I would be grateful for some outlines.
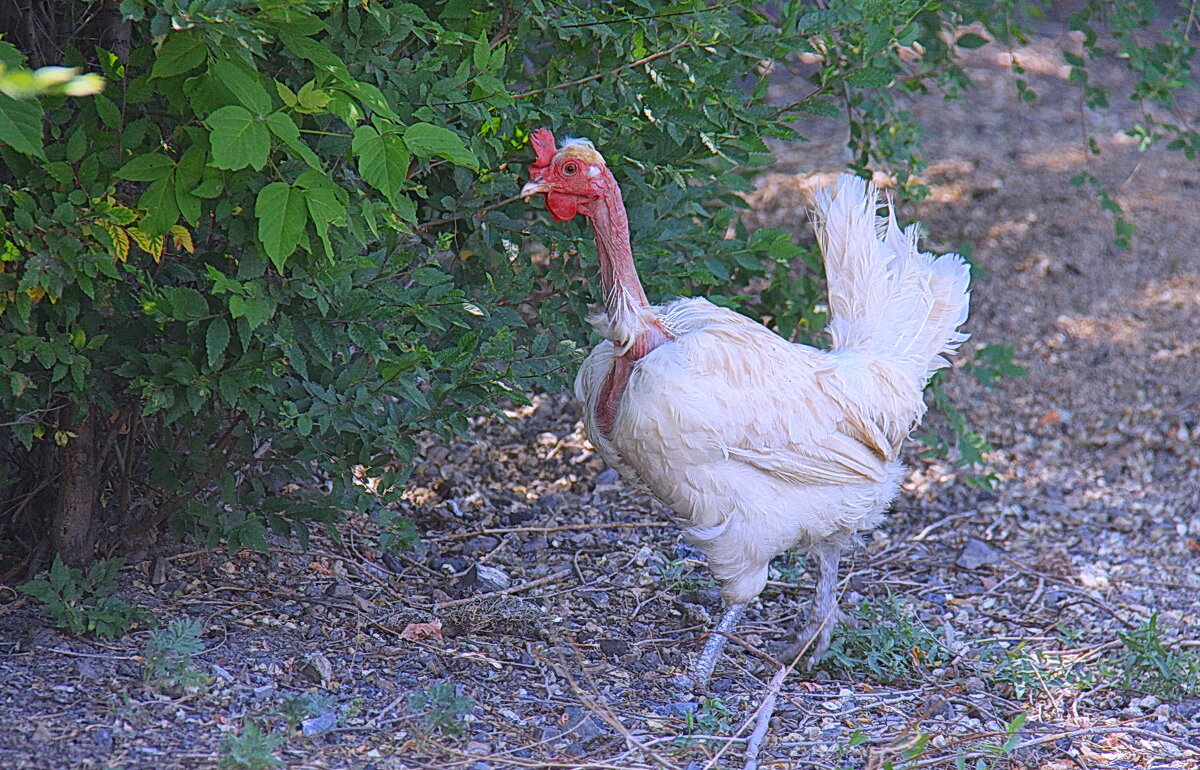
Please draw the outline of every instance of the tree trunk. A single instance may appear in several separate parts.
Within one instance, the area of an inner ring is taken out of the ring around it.
[[[62,483],[52,526],[52,538],[55,551],[71,566],[89,565],[94,555],[94,520],[98,499],[100,470],[97,466],[95,423],[96,410],[92,408],[81,418],[68,420],[65,429],[74,435],[61,450],[62,468]]]

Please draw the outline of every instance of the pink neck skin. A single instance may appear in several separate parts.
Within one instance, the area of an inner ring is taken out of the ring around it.
[[[633,262],[627,216],[620,191],[610,173],[605,169],[609,183],[605,194],[580,208],[588,216],[593,226],[607,313],[611,322],[618,323],[628,319],[631,304],[639,326],[628,349],[614,361],[606,377],[595,405],[595,417],[600,431],[608,437],[612,434],[622,397],[633,373],[636,362],[655,348],[670,341],[673,337],[656,319],[645,325],[641,319],[649,315],[646,311],[650,307]]]
[[[623,296],[628,296],[637,310],[642,310],[650,307],[634,263],[632,255],[627,214],[619,188],[606,168],[609,181],[606,194],[589,207],[587,213],[593,227],[606,308],[610,318],[616,318],[621,309],[619,305]],[[640,358],[656,347],[670,340],[671,336],[656,320],[651,326],[637,334],[632,346],[625,355],[632,360]]]

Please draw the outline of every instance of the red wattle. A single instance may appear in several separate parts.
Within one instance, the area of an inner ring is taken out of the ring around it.
[[[550,193],[546,194],[546,206],[553,218],[557,221],[566,221],[572,219],[577,213],[577,202],[573,196]]]

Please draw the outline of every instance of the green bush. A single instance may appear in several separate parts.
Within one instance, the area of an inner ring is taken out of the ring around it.
[[[89,15],[86,3],[51,3],[35,12],[61,15],[38,27],[0,10],[13,44],[0,41],[0,64],[12,69],[39,65],[18,48],[102,73],[108,85],[101,95],[19,102],[0,92],[0,506],[0,539],[50,532],[68,561],[87,561],[97,538],[122,544],[168,520],[215,543],[263,548],[268,530],[299,535],[399,492],[421,430],[462,433],[470,416],[538,386],[558,388],[572,371],[590,294],[576,288],[596,258],[585,226],[550,227],[514,198],[531,157],[526,138],[538,126],[589,137],[603,149],[623,185],[642,271],[652,298],[701,292],[805,338],[819,321],[814,257],[777,231],[747,232],[737,217],[756,169],[771,160],[763,137],[795,138],[807,114],[848,118],[855,168],[886,166],[908,188],[919,165],[916,124],[893,101],[894,90],[968,84],[952,54],[987,41],[958,25],[981,18],[996,35],[992,4],[849,0],[821,9],[795,1],[760,7],[753,3],[364,3],[304,0],[269,5],[239,0],[126,0]],[[791,60],[800,52],[820,54],[824,63],[808,66],[812,92],[794,105],[768,105],[763,61]],[[67,40],[22,38],[36,28],[78,30]],[[1171,80],[1145,98],[1159,98],[1180,86]],[[1008,14],[1001,33],[1010,37],[1021,28]],[[800,256],[812,267],[807,273],[789,270]]]

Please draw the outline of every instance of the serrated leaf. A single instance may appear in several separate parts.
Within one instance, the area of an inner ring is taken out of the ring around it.
[[[330,182],[328,186],[319,184],[311,186],[307,189],[306,199],[309,212],[315,228],[323,246],[327,257],[334,258],[334,253],[328,236],[329,224],[334,223],[340,224],[344,223],[346,211],[345,206],[338,197],[336,190]]]
[[[409,152],[398,133],[392,131],[378,132],[372,125],[362,125],[355,130],[352,142],[352,150],[358,157],[358,170],[364,181],[376,188],[391,200],[395,198],[407,179],[410,156]]]
[[[412,279],[418,284],[422,286],[432,286],[444,283],[448,281],[449,277],[446,273],[439,269],[431,267],[420,267],[413,271],[411,275]]]
[[[162,78],[169,77],[189,71],[202,63],[207,55],[207,47],[199,34],[190,30],[169,34],[158,51],[151,73],[151,78]]]
[[[209,71],[225,88],[229,89],[243,106],[260,116],[265,115],[271,110],[271,101],[267,92],[260,82],[258,73],[243,64],[227,59],[218,59],[210,63]]]
[[[130,249],[130,238],[124,229],[111,222],[102,220],[96,220],[96,224],[104,230],[109,235],[112,242],[110,249],[115,259],[122,262],[127,261]]]
[[[180,213],[174,193],[174,179],[172,175],[152,182],[138,199],[138,206],[146,211],[139,221],[139,227],[151,236],[157,236],[161,242],[161,237],[173,225],[177,222]],[[157,251],[161,257],[161,245]]]
[[[216,198],[223,192],[224,188],[223,180],[217,176],[207,176],[198,186],[191,190],[191,194],[199,198],[206,199]]]
[[[281,274],[287,258],[295,251],[303,234],[308,217],[305,191],[282,182],[273,182],[262,189],[256,198],[255,215],[258,220],[258,234],[268,257]]]
[[[133,158],[112,174],[116,177],[130,181],[150,182],[158,180],[170,175],[176,164],[172,159],[160,153],[147,153]]]
[[[209,367],[215,369],[230,341],[230,328],[227,321],[221,316],[211,321],[206,331],[205,338],[207,360]]]
[[[154,258],[156,263],[160,261],[162,256],[165,242],[164,236],[160,235],[152,235],[137,227],[130,227],[125,230],[128,234],[140,248]]]
[[[232,295],[229,304],[231,314],[233,318],[244,318],[251,330],[256,328],[270,319],[275,310],[275,304],[271,300],[263,298],[244,297],[240,295]]]
[[[891,72],[879,68],[869,67],[851,72],[846,81],[849,85],[860,88],[880,88],[889,85],[892,81],[894,76]]]
[[[459,135],[448,129],[428,123],[416,123],[406,128],[404,134],[404,142],[410,152],[420,157],[427,158],[437,156],[474,170],[478,170],[478,160]]]
[[[179,320],[193,320],[205,317],[210,313],[207,301],[202,293],[189,287],[170,287],[163,290],[173,310],[172,316]]]
[[[265,122],[254,117],[250,112],[240,105],[228,105],[213,112],[206,121],[211,129],[210,139],[213,165],[221,169],[235,170],[251,166],[260,171],[266,163],[270,152],[270,133]]]
[[[266,117],[266,123],[270,131],[312,168],[318,170],[322,168],[320,160],[310,147],[301,140],[299,130],[292,118],[283,112],[276,112]]]
[[[74,174],[69,164],[63,161],[54,161],[44,165],[43,168],[55,181],[65,185],[74,181]]]
[[[296,94],[287,86],[281,82],[275,81],[275,85],[277,93],[286,106],[290,108],[294,108],[298,102]]]
[[[93,102],[100,118],[108,128],[116,131],[122,129],[122,117],[120,111],[112,100],[108,97],[101,94],[93,97]]]
[[[43,109],[37,100],[19,101],[0,93],[0,144],[6,144],[21,153],[45,160],[43,137]]]
[[[174,225],[168,230],[176,246],[190,254],[194,254],[194,245],[191,233],[186,228],[181,225]]]

